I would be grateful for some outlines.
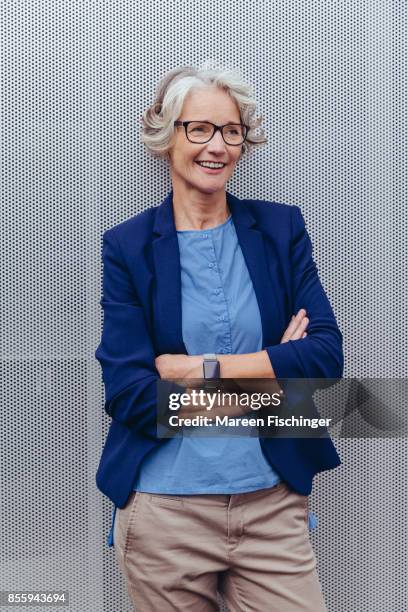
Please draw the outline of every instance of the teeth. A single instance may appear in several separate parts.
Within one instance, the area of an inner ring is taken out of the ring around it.
[[[226,164],[221,163],[211,162],[196,162],[200,165],[204,167],[213,168],[221,168]]]

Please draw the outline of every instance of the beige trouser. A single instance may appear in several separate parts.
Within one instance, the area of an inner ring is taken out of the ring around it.
[[[274,487],[242,494],[198,495],[168,495],[132,492],[125,507],[116,511],[114,530],[114,542],[116,558],[125,578],[127,590],[137,612],[212,612],[218,610],[217,590],[222,594],[231,612],[326,612],[316,568],[316,560],[309,537],[308,522],[308,497],[294,492],[283,481]]]

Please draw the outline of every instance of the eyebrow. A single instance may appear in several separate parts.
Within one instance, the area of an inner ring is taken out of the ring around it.
[[[235,121],[228,121],[222,125],[234,124],[237,124],[241,122],[239,121],[233,120]],[[191,121],[199,121],[213,123],[213,122],[207,119],[201,119],[197,120],[197,119]]]

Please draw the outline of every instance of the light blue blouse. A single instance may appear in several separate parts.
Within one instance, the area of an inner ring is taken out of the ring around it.
[[[247,353],[262,350],[262,325],[257,301],[238,241],[231,215],[226,222],[208,230],[189,230],[177,232],[180,253],[182,308],[182,328],[183,340],[189,355],[201,355],[205,353]],[[258,438],[230,436],[220,437],[202,437],[204,427],[198,436],[174,437],[148,454],[141,465],[134,489],[145,492],[172,494],[228,494],[241,493],[274,486],[281,479],[264,456]],[[223,433],[218,426],[215,434]]]
[[[204,230],[181,230],[177,232],[180,255],[182,302],[182,328],[183,340],[189,355],[200,355],[204,353],[231,354],[256,352],[262,349],[262,326],[257,300],[238,240],[231,215],[224,223],[213,228]],[[133,490],[154,493],[185,495],[198,494],[235,494],[271,487],[280,481],[279,476],[265,457],[257,437],[203,437],[200,431],[200,436],[172,438],[150,452],[143,460]],[[318,519],[309,512],[309,528],[315,527]],[[107,544],[112,545],[114,509],[112,527]]]

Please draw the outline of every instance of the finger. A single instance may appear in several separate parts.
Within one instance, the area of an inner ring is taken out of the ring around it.
[[[307,332],[304,332],[302,336],[302,339],[306,337],[307,336]]]
[[[288,341],[292,332],[294,331],[295,327],[294,321],[295,315],[292,315],[291,319],[288,326],[285,331],[283,337],[282,335],[281,343],[286,342]]]
[[[297,330],[300,323],[304,317],[306,313],[305,309],[300,309],[296,316],[294,315],[293,314],[290,322],[287,328],[281,341],[282,342],[287,342]]]
[[[292,340],[300,339],[302,336],[310,320],[306,317],[304,317],[297,327],[296,331],[292,334],[291,339]]]

